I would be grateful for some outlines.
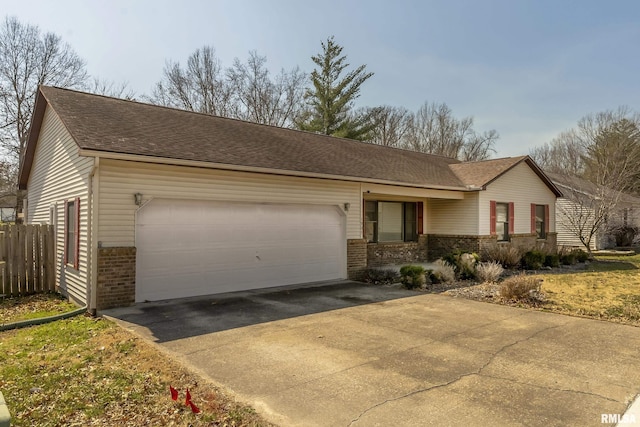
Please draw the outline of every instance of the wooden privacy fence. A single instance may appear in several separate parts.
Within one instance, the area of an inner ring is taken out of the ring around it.
[[[7,296],[16,296],[51,291],[55,291],[55,259],[54,228],[50,225],[0,225],[0,294]]]

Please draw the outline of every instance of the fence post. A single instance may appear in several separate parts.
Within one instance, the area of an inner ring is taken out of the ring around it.
[[[0,235],[0,294],[5,295],[9,293],[9,289],[7,285],[5,268],[6,266],[6,260],[5,237],[5,233],[4,228],[1,228]]]
[[[56,290],[56,243],[54,239],[55,236],[53,226],[49,226],[47,234],[47,244],[46,248],[47,252],[47,263],[46,265],[48,273],[47,274],[47,289],[51,291]]]
[[[10,279],[10,296],[16,296],[19,294],[18,281],[18,272],[17,265],[19,261],[18,254],[18,240],[17,225],[10,225],[9,228],[9,253],[10,257],[9,260]]]
[[[26,280],[26,263],[25,259],[26,255],[26,225],[18,225],[17,229],[18,231],[18,278],[19,282],[18,283],[19,291],[21,295],[25,295],[27,293]]]
[[[37,291],[35,284],[34,277],[34,242],[33,235],[34,225],[26,225],[24,230],[25,232],[26,267],[24,280],[25,286],[25,292],[28,294],[33,293]]]
[[[35,292],[40,292],[44,291],[41,281],[41,253],[42,249],[41,234],[41,229],[46,226],[33,227],[34,255],[33,282]]]

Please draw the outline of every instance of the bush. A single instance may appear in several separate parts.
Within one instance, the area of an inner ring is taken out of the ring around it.
[[[543,265],[545,261],[545,255],[543,252],[536,250],[532,250],[525,253],[522,259],[522,264],[525,269],[535,270],[540,269]]]
[[[482,262],[477,265],[476,270],[477,277],[483,282],[495,282],[500,277],[504,270],[501,264],[495,261],[491,261],[489,262]]]
[[[435,267],[430,274],[430,278],[433,283],[447,283],[454,282],[456,278],[455,270],[453,266],[449,262],[439,259],[434,262]]]
[[[400,282],[408,289],[412,289],[424,286],[426,283],[426,270],[420,266],[409,265],[401,267],[400,272]]]
[[[587,261],[589,258],[589,254],[585,251],[581,249],[577,249],[571,252],[575,253],[574,254],[577,262],[583,263]]]
[[[442,258],[443,260],[454,267],[457,277],[464,280],[469,279],[474,279],[476,276],[476,265],[479,259],[479,254],[457,251]]]
[[[568,252],[560,255],[560,262],[564,265],[572,265],[576,264],[576,254],[573,252]]]
[[[518,274],[507,279],[502,282],[499,292],[500,296],[508,300],[524,301],[541,300],[542,296],[540,291],[542,282],[542,280],[534,276],[530,276],[525,274]]]
[[[560,263],[560,259],[559,255],[555,254],[550,254],[545,257],[544,265],[549,267],[553,267],[554,268],[559,267]]]
[[[377,269],[371,268],[366,270],[363,275],[363,280],[367,283],[378,285],[387,285],[392,284],[398,282],[400,276],[399,276],[398,272],[392,269]]]
[[[500,244],[488,248],[483,251],[482,258],[485,261],[494,261],[500,263],[505,268],[514,268],[519,266],[521,261],[522,255],[518,249],[510,245],[505,245]]]

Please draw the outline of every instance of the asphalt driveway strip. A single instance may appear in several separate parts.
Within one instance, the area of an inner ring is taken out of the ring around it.
[[[156,344],[229,390],[274,423],[287,426],[393,426],[404,425],[473,426],[601,426],[623,414],[640,390],[640,328],[612,323],[527,310],[433,294],[423,294],[396,288],[371,286],[354,282],[342,282],[310,287],[257,291],[142,304],[101,313]]]

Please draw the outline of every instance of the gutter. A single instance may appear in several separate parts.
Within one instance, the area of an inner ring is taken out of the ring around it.
[[[100,157],[95,157],[93,166],[89,176],[89,197],[88,222],[87,226],[88,230],[89,263],[87,274],[88,278],[87,289],[89,290],[88,309],[91,315],[95,316],[97,307],[97,267],[98,243],[93,241],[97,235],[99,204],[99,174],[95,174],[98,170],[100,161]]]
[[[4,331],[13,329],[17,329],[37,325],[44,324],[72,317],[83,314],[87,312],[87,306],[85,306],[69,312],[51,316],[25,320],[3,324],[0,325],[0,331]]]
[[[84,149],[79,149],[79,155],[89,157],[101,157],[110,159],[158,164],[196,167],[200,168],[259,173],[266,174],[314,178],[364,183],[369,183],[438,190],[465,191],[479,191],[477,187],[432,185],[427,185],[370,178],[328,174],[311,172],[285,170],[279,169],[260,167],[235,165],[189,160],[164,158],[149,156],[130,154],[108,152]]]

